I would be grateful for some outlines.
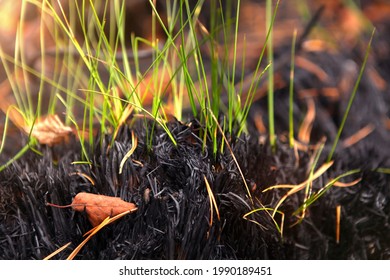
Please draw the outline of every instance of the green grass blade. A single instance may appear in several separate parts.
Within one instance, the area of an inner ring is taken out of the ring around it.
[[[370,51],[373,39],[375,32],[375,28],[374,28],[371,35],[365,54],[364,58],[357,80],[355,84],[350,98],[345,112],[339,128],[338,131],[337,135],[334,141],[330,152],[327,159],[328,163],[332,158],[335,151],[342,132],[347,119],[348,115],[353,103],[355,97],[362,77],[364,72]]]
[[[30,144],[28,144],[24,146],[17,154],[7,161],[4,165],[0,166],[0,172],[1,172],[9,166],[14,162],[21,158],[30,148]]]
[[[272,13],[272,0],[266,0],[266,24],[267,28],[271,29],[267,43],[267,54],[268,62],[270,65],[268,72],[268,109],[269,127],[269,131],[270,143],[273,150],[275,149],[276,141],[275,131],[274,116],[274,77],[273,56],[273,32],[271,26],[273,18]]]
[[[297,215],[299,212],[303,211],[313,204],[316,201],[322,196],[337,182],[341,179],[345,177],[353,175],[361,172],[361,170],[359,169],[355,169],[344,173],[340,175],[333,179],[317,192],[312,195],[306,200],[304,204],[299,207],[298,209],[293,212],[293,215]]]
[[[293,112],[294,102],[293,98],[294,90],[294,79],[295,59],[295,49],[297,33],[297,31],[295,28],[293,35],[292,43],[291,56],[290,76],[289,91],[289,142],[291,149],[294,145],[294,125]]]

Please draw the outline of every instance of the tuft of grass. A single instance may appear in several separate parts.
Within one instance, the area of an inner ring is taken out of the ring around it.
[[[124,117],[129,117],[131,112],[142,114],[145,118],[154,120],[148,135],[148,144],[151,148],[152,135],[156,125],[161,126],[174,144],[177,144],[167,126],[171,114],[181,121],[185,106],[190,106],[193,116],[199,119],[204,129],[201,134],[205,149],[207,141],[211,140],[213,153],[223,152],[224,142],[219,146],[218,122],[223,119],[223,132],[232,135],[235,131],[238,136],[245,130],[247,117],[251,106],[258,82],[264,73],[270,69],[271,63],[259,74],[260,66],[267,44],[272,38],[272,30],[277,8],[273,11],[272,18],[269,22],[267,36],[248,92],[243,92],[244,71],[240,83],[236,84],[237,46],[239,31],[240,2],[213,0],[209,2],[211,8],[209,30],[198,20],[206,1],[199,0],[191,6],[189,1],[167,1],[166,20],[161,17],[154,0],[149,0],[152,16],[152,37],[150,41],[133,35],[129,38],[125,31],[126,11],[125,1],[86,0],[71,2],[64,6],[58,1],[43,0],[30,2],[41,10],[40,29],[40,71],[35,70],[24,56],[23,29],[26,6],[23,5],[17,37],[17,44],[14,57],[9,57],[2,52],[0,57],[10,78],[17,72],[23,73],[24,79],[22,84],[16,79],[9,79],[16,104],[29,127],[33,126],[37,119],[47,114],[54,114],[64,107],[65,113],[65,124],[74,126],[82,149],[81,160],[88,161],[89,147],[94,147],[95,131],[102,133],[116,133],[119,126],[125,123]],[[27,77],[32,75],[39,78],[38,98],[34,101],[29,90]],[[139,49],[140,44],[149,48],[149,54],[152,62],[143,72],[140,67],[144,50]],[[51,76],[45,75],[48,69],[47,62],[54,58],[53,72]],[[164,96],[169,86],[172,103],[168,104]],[[149,91],[151,98],[151,106],[146,104],[147,98],[141,91]],[[166,40],[161,40],[157,35],[157,29],[163,29]],[[45,41],[49,38],[55,41],[54,47],[47,48]],[[49,22],[52,28],[48,34],[44,28]],[[223,101],[222,91],[227,93],[227,105]],[[42,105],[43,99],[49,100],[46,110]],[[230,65],[228,53],[233,51],[233,59]],[[206,70],[206,61],[210,60],[210,70]],[[47,86],[51,89],[48,98],[43,96],[47,93]],[[132,54],[128,55],[123,52],[132,49]],[[7,67],[8,63],[14,66],[14,69]],[[122,54],[119,59],[118,53],[121,48]],[[150,81],[145,90],[144,83]],[[210,114],[216,116],[217,122]],[[145,121],[146,129],[149,123]],[[108,35],[104,31],[109,30]]]

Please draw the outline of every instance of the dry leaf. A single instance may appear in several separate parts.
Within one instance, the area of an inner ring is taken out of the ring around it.
[[[135,204],[124,201],[117,197],[113,197],[81,192],[83,193],[79,193],[75,196],[71,205],[73,210],[81,212],[84,211],[87,213],[89,220],[94,227],[102,223],[106,218],[115,216],[124,212],[128,211],[132,212],[138,210]]]
[[[8,94],[11,90],[11,85],[9,80],[0,83],[0,108],[18,128],[28,135],[30,135],[38,140],[40,144],[45,144],[51,146],[67,140],[68,136],[73,132],[72,128],[65,126],[57,115],[49,115],[38,120],[32,125],[28,125],[20,110],[16,106]],[[19,72],[15,72],[9,79],[12,80],[18,84],[23,82]]]
[[[86,211],[89,219],[94,228],[93,228],[82,236],[87,236],[73,251],[68,257],[67,260],[72,260],[89,240],[93,236],[105,226],[119,219],[124,216],[137,210],[136,204],[126,202],[117,197],[113,197],[82,192],[77,194],[74,198],[72,204],[63,206],[50,203],[46,203],[46,205],[61,208],[72,207],[73,210],[81,212],[82,211]],[[44,259],[49,259],[51,258],[68,247],[71,243],[70,242],[49,255]]]
[[[24,126],[24,131],[29,134],[31,130],[31,136],[35,137],[41,144],[45,144],[51,146],[59,143],[66,140],[70,133],[72,133],[72,128],[65,126],[57,115],[50,115],[36,122],[32,128],[28,126]]]

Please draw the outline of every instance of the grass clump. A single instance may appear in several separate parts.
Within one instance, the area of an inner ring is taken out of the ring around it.
[[[133,115],[141,115],[146,119],[154,120],[150,132],[156,124],[163,127],[173,143],[177,144],[166,124],[172,116],[182,121],[184,112],[189,108],[194,117],[198,118],[204,129],[201,138],[211,140],[214,154],[224,149],[218,143],[218,127],[211,113],[222,123],[223,130],[227,135],[240,134],[245,131],[246,121],[258,81],[264,72],[258,74],[267,42],[271,41],[272,27],[276,12],[268,23],[268,34],[248,91],[243,93],[243,87],[237,81],[236,64],[244,64],[245,54],[241,62],[237,61],[237,43],[239,31],[240,1],[223,1],[212,0],[206,8],[205,1],[166,1],[166,9],[163,13],[157,8],[156,1],[149,0],[151,16],[151,37],[147,39],[126,33],[126,1],[80,1],[63,4],[58,1],[23,1],[14,57],[2,53],[1,58],[7,72],[18,110],[25,125],[31,128],[44,116],[56,113],[64,108],[65,124],[74,126],[83,151],[83,159],[87,159],[88,147],[93,147],[96,131],[103,133],[114,133]],[[40,70],[36,69],[25,58],[23,41],[17,39],[23,37],[27,2],[39,10],[40,15],[40,50],[35,59],[40,62]],[[40,82],[37,96],[34,100],[28,84],[30,76],[36,76]],[[11,78],[18,73],[22,74],[23,84]],[[207,22],[199,20],[211,8]],[[46,75],[49,65],[53,73]],[[12,115],[7,115],[11,120],[16,121]],[[50,33],[44,28],[51,26]],[[231,52],[234,59],[228,59]],[[52,43],[48,47],[48,37]],[[7,66],[13,65],[13,70]]]

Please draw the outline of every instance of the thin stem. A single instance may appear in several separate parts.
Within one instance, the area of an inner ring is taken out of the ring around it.
[[[345,112],[336,137],[333,144],[332,148],[328,156],[327,161],[327,163],[331,161],[336,148],[342,132],[344,127],[355,97],[362,77],[364,72],[370,51],[373,39],[375,32],[376,29],[374,28],[371,35],[365,54],[365,55],[357,80],[355,84],[350,98]]]
[[[295,49],[297,33],[297,31],[295,28],[293,35],[292,43],[291,56],[290,80],[289,89],[289,141],[291,149],[294,145],[294,128],[293,111],[294,103],[293,99],[294,89],[294,78],[295,58]]]
[[[276,140],[275,137],[274,113],[274,68],[272,63],[273,59],[273,31],[271,30],[267,44],[267,54],[268,62],[270,65],[268,71],[269,71],[268,80],[268,105],[269,127],[269,131],[270,143],[273,150],[275,149]],[[272,9],[272,0],[266,0],[266,24],[267,28],[270,28],[272,21],[273,16]]]

